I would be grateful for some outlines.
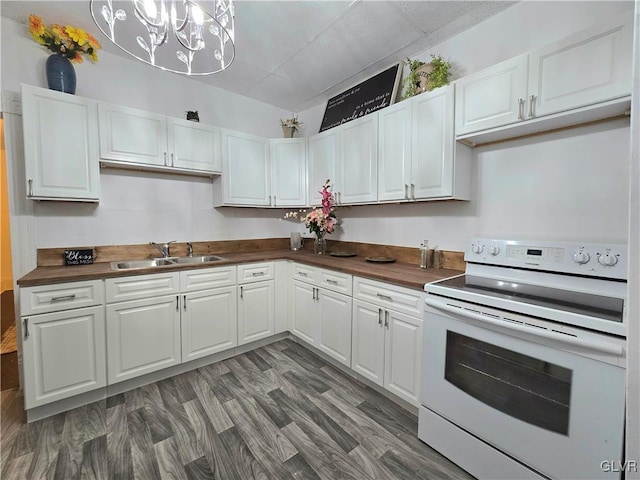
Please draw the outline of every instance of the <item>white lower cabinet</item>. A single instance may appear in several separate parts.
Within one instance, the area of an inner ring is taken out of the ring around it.
[[[22,355],[23,359],[25,408],[29,409],[106,386],[105,328],[104,317],[104,305],[22,317]]]
[[[273,335],[275,330],[274,299],[274,281],[272,280],[243,284],[238,286],[239,295],[238,306],[238,342],[240,346]]]
[[[351,275],[304,265],[294,265],[291,295],[292,299],[292,313],[291,330],[293,334],[345,365],[351,366],[351,313],[352,299],[350,295],[351,289]]]
[[[181,363],[181,341],[179,279],[179,272],[172,273],[144,275],[107,279],[105,283],[107,303],[106,312],[107,336],[107,362],[108,384],[119,382]],[[132,300],[118,302],[119,298]]]
[[[395,310],[392,308],[396,305],[398,310],[411,311],[420,304],[423,294],[405,288],[360,278],[355,278],[354,283],[355,297],[353,301],[352,370],[386,389],[415,406],[419,404],[422,346],[422,336],[423,320],[419,313],[412,315]],[[376,303],[371,302],[372,297]]]
[[[108,382],[112,384],[181,363],[180,320],[180,298],[177,294],[107,305],[107,338]]]

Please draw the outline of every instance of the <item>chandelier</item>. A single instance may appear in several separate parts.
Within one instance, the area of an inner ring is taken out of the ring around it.
[[[235,56],[234,37],[234,11],[233,0],[127,0],[90,0],[91,14],[98,28],[117,46],[129,54],[141,61],[164,70],[187,75],[206,75],[219,72],[227,68],[232,62]]]

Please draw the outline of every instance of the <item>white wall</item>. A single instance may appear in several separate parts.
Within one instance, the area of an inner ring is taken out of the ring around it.
[[[444,249],[463,250],[465,239],[476,234],[500,236],[577,239],[584,241],[627,241],[627,188],[629,127],[622,121],[475,149],[473,180],[474,199],[470,202],[445,202],[340,208],[337,215],[343,220],[342,233],[331,237],[345,240],[415,246],[424,238]],[[211,186],[206,179],[104,170],[101,176],[101,203],[97,206],[42,202],[34,204],[36,240],[37,247],[139,243],[155,240],[207,240],[285,236],[301,226],[278,221],[282,211],[250,209],[212,209]],[[78,94],[180,117],[186,109],[199,109],[202,121],[266,136],[280,136],[279,122],[288,112],[149,67],[144,64],[101,52],[99,63],[77,65]],[[538,47],[633,7],[631,2],[522,2],[432,50],[454,61],[458,71],[468,73]],[[43,64],[48,53],[29,38],[24,26],[2,18],[2,66],[3,88],[17,90],[21,82],[45,86]],[[306,136],[318,130],[324,111],[324,104],[300,113]],[[430,50],[414,57],[428,59]]]
[[[342,240],[393,244],[417,247],[422,239],[430,239],[430,244],[453,250],[463,250],[465,239],[475,235],[513,238],[619,242],[627,243],[629,120],[623,120],[477,148],[473,153],[473,181],[474,199],[470,202],[439,202],[410,205],[370,206],[340,209],[339,215],[343,220]],[[613,16],[632,12],[634,2],[550,2],[524,1],[512,7],[432,49],[412,56],[428,62],[431,53],[439,54],[454,62],[454,79],[545,45]],[[325,110],[323,104],[300,113],[310,131],[318,131]]]

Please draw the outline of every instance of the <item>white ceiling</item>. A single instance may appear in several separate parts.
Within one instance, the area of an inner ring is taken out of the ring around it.
[[[236,58],[228,69],[217,74],[197,78],[199,81],[295,112],[323,103],[329,98],[375,74],[405,58],[426,50],[511,6],[515,1],[393,1],[371,0],[337,1],[312,0],[302,1],[259,1],[235,0]],[[26,24],[29,13],[38,13],[46,23],[71,24],[85,29],[102,41],[103,49],[118,55],[128,56],[105,38],[94,24],[89,11],[89,0],[61,1],[57,0],[13,1],[2,0],[0,14]],[[158,70],[163,76],[172,74]]]

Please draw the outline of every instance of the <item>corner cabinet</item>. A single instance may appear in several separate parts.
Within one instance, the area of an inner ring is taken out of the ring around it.
[[[100,155],[103,165],[139,169],[208,176],[220,173],[222,168],[220,156],[220,128],[122,106],[99,103]]]
[[[22,85],[22,99],[24,139],[25,168],[28,198],[39,200],[54,200],[96,202],[99,200],[99,163],[97,102],[89,99],[45,89]],[[64,125],[65,132],[73,132],[73,135],[61,134],[60,125]]]
[[[632,83],[631,68],[632,63],[633,31],[631,19],[627,15],[576,33],[547,46],[459,79],[456,83],[456,135],[458,139],[478,144],[565,127],[621,115],[629,108]]]
[[[305,138],[288,138],[284,139],[270,139],[270,165],[272,201],[272,207],[301,207],[307,205],[307,142]]]
[[[336,128],[314,135],[308,139],[308,167],[309,201],[310,205],[320,205],[322,200],[320,193],[321,188],[327,179],[331,180],[335,192],[335,186],[337,167],[338,149]]]
[[[456,143],[453,135],[454,113],[454,87],[449,85],[413,97],[378,112],[379,117],[378,200],[384,202],[454,199],[465,200],[470,199],[470,182],[471,152],[467,146]]]

